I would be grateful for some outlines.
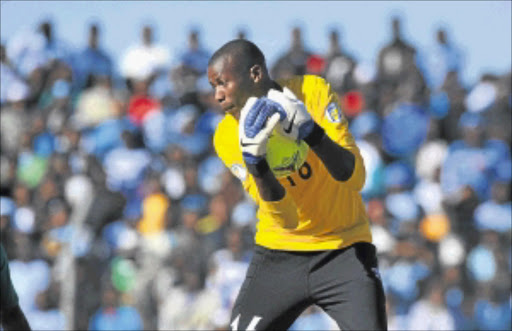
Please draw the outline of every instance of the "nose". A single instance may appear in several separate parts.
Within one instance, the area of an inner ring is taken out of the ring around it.
[[[217,89],[215,90],[215,94],[214,96],[216,100],[220,103],[222,103],[225,99],[225,95],[224,91],[220,90],[222,89]]]

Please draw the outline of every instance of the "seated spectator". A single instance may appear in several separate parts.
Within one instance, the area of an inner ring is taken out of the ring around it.
[[[511,312],[510,293],[510,283],[508,287],[492,286],[489,294],[486,295],[475,303],[474,312],[476,327],[480,330],[509,330],[512,326],[510,310]]]
[[[169,114],[167,118],[168,128],[167,135],[168,143],[179,145],[186,153],[194,157],[199,157],[205,153],[211,146],[211,142],[207,135],[196,130],[196,122],[199,115],[199,110],[194,105],[184,105],[178,109],[173,113]]]
[[[91,316],[88,329],[91,330],[143,330],[143,327],[141,317],[138,311],[134,308],[128,305],[119,304],[119,295],[116,290],[110,288],[103,291],[102,296],[102,306]]]
[[[510,160],[510,152],[509,148],[503,141],[497,140],[485,140],[483,129],[485,124],[483,119],[480,115],[473,113],[464,113],[459,122],[459,127],[462,132],[462,139],[454,142],[449,146],[449,153],[443,166],[441,178],[441,186],[446,197],[457,196],[465,185],[470,186],[478,195],[479,199],[486,199],[489,195],[489,183],[493,178],[493,170],[498,163]]]
[[[436,280],[430,280],[432,282],[421,299],[412,305],[409,316],[409,325],[408,330],[454,330],[455,326],[454,318],[444,304],[444,291],[441,284]]]
[[[93,75],[89,77],[91,85],[87,88],[79,95],[76,106],[76,109],[73,115],[73,124],[82,129],[90,128],[100,124],[106,120],[114,118],[117,114],[117,104],[113,93],[111,80],[108,76],[100,75]]]
[[[392,255],[393,261],[391,265],[381,270],[384,284],[387,295],[391,296],[395,305],[396,313],[400,315],[407,315],[410,307],[418,298],[420,294],[418,286],[421,281],[425,280],[428,276],[432,274],[431,266],[427,262],[420,258],[421,246],[410,236],[408,237],[402,236],[397,238]]]
[[[215,314],[215,322],[220,327],[228,327],[232,307],[244,280],[245,274],[248,268],[250,260],[252,254],[244,245],[241,228],[231,227],[226,234],[227,247],[216,250],[211,256],[209,262],[210,270],[206,281],[209,288],[218,292],[221,298],[221,304]]]
[[[212,322],[214,313],[220,305],[220,297],[217,292],[209,289],[203,289],[204,284],[201,279],[201,275],[194,270],[185,269],[183,273],[183,284],[172,287],[168,293],[165,300],[160,307],[161,311],[159,315],[158,329],[165,330],[199,330],[201,329],[210,330],[214,328]]]
[[[5,96],[2,104],[1,113],[0,129],[2,133],[0,138],[2,153],[10,154],[12,155],[21,150],[22,135],[30,130],[30,118],[28,117],[29,109],[27,109],[27,102],[30,96],[30,89],[28,85],[19,80],[10,81],[4,82],[5,78],[2,71],[1,81]]]
[[[416,173],[418,176],[418,181],[414,188],[414,194],[416,201],[422,208],[426,214],[431,214],[442,213],[444,210],[442,203],[442,192],[440,180],[441,169],[447,154],[447,147],[445,142],[441,140],[428,142],[419,149],[416,159]]]
[[[37,294],[36,301],[36,309],[32,310],[28,315],[28,319],[30,320],[32,330],[48,330],[50,331],[66,330],[66,317],[59,307],[59,283],[52,283],[48,289]]]
[[[107,153],[103,162],[109,188],[126,193],[131,192],[136,189],[141,182],[143,178],[144,173],[149,165],[151,160],[150,153],[144,149],[139,136],[128,131],[124,131],[122,135],[123,141],[123,146],[114,149]]]
[[[484,202],[479,205],[475,211],[474,218],[476,224],[476,228],[482,231],[489,230],[498,231],[496,232],[505,233],[510,232],[512,225],[512,204],[510,200],[510,180],[506,181],[495,181],[491,187],[491,196],[490,200]]]
[[[26,313],[36,308],[36,300],[38,293],[47,289],[51,281],[51,271],[50,266],[47,262],[36,255],[34,244],[29,236],[24,234],[16,234],[14,239],[15,257],[9,264],[11,273],[11,278],[18,295],[20,308]]]

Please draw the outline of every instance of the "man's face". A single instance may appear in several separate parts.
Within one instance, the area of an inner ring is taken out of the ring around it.
[[[249,97],[255,94],[256,87],[254,82],[251,78],[249,69],[245,71],[238,69],[244,66],[235,66],[232,59],[228,56],[223,56],[218,59],[209,66],[208,71],[208,79],[214,90],[214,97],[220,104],[223,110],[238,119],[239,119],[240,112]]]

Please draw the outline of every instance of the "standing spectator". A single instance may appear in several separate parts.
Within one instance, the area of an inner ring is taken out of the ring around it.
[[[436,42],[433,46],[429,47],[427,52],[422,56],[420,55],[419,62],[429,87],[433,90],[437,90],[441,88],[446,79],[447,72],[459,72],[463,67],[463,55],[461,50],[457,46],[450,42],[446,28],[442,27],[437,29],[436,34]]]
[[[75,81],[75,85],[78,89],[82,89],[92,75],[100,75],[110,77],[112,77],[113,71],[113,64],[110,55],[100,47],[100,27],[98,23],[94,23],[89,26],[88,44],[87,47],[80,52],[76,54],[73,63]]]
[[[187,48],[181,52],[177,66],[171,71],[171,77],[175,93],[180,97],[183,104],[190,103],[197,103],[196,88],[196,84],[198,80],[205,75],[207,68],[209,58],[211,54],[200,42],[200,31],[196,28],[194,28],[189,31]]]
[[[52,20],[45,20],[39,24],[35,31],[21,31],[10,39],[7,45],[7,55],[13,62],[16,69],[23,77],[27,78],[38,68],[50,69],[55,61],[62,61],[70,63],[71,59],[71,49],[67,43],[57,37],[54,30],[54,26]]]
[[[416,65],[416,49],[405,41],[402,35],[400,18],[394,17],[392,20],[392,41],[379,51],[377,69],[378,69],[377,78],[377,84],[379,92],[378,110],[382,110],[394,100],[414,102],[421,101],[424,88],[424,80]]]
[[[183,65],[183,70],[189,70],[196,74],[197,76],[201,76],[205,74],[207,69],[210,52],[205,49],[201,44],[200,39],[200,33],[198,29],[194,28],[189,31],[188,38],[188,48],[181,54],[179,60],[182,67]]]
[[[325,78],[331,83],[334,90],[339,93],[346,92],[354,87],[353,74],[356,64],[355,59],[349,54],[345,50],[340,43],[340,37],[337,29],[332,29],[329,33],[329,40],[330,42],[328,51],[325,56],[326,62],[324,74]]]
[[[461,82],[459,73],[455,71],[451,71],[446,74],[444,82],[441,88],[441,93],[446,95],[448,102],[446,116],[442,117],[440,121],[440,137],[450,142],[451,142],[459,137],[457,130],[454,130],[458,123],[460,117],[466,108],[465,104],[466,90]]]
[[[306,73],[306,66],[308,59],[312,54],[303,42],[302,31],[301,27],[297,26],[291,30],[291,44],[289,50],[278,59],[272,68],[271,75],[274,79],[283,79],[295,75],[302,75]]]
[[[167,69],[171,61],[171,56],[169,50],[165,46],[154,43],[154,34],[153,27],[149,25],[145,25],[142,29],[142,39],[140,44],[131,46],[122,54],[120,65],[120,70],[123,77],[130,80],[150,80],[161,70]]]
[[[416,49],[411,45],[405,41],[402,35],[401,24],[401,19],[395,16],[392,20],[392,40],[379,51],[378,60],[378,79],[384,84],[396,84],[410,68],[414,65],[416,53]]]

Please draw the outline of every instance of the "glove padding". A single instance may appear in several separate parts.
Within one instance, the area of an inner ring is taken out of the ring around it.
[[[312,131],[314,127],[314,122],[311,116],[307,110],[303,102],[296,97],[289,89],[285,87],[282,92],[272,89],[268,92],[267,97],[281,105],[286,114],[286,118],[283,119],[278,127],[279,132],[284,136],[296,141],[301,140],[308,136]]]
[[[239,125],[239,129],[240,145],[245,163],[254,164],[265,158],[267,142],[273,130],[279,121],[285,118],[285,113],[281,106],[275,102],[264,97],[260,98],[250,97],[241,111]]]

